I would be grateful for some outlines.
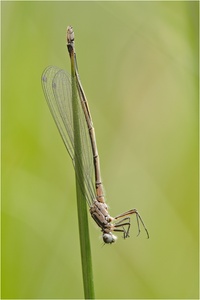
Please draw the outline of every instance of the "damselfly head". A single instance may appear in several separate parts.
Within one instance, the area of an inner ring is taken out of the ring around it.
[[[105,244],[106,243],[107,244],[108,243],[112,244],[113,243],[117,240],[117,237],[115,236],[110,232],[111,233],[104,233],[102,237]]]

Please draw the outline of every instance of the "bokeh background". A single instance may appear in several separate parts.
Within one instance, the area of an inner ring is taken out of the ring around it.
[[[83,292],[75,193],[74,170],[44,99],[40,79],[44,68],[49,65],[56,65],[69,71],[70,67],[66,46],[65,33],[67,25],[73,25],[76,37],[76,48],[81,79],[88,98],[95,126],[101,162],[102,173],[110,212],[113,216],[134,207],[139,210],[148,228],[151,237],[148,241],[143,230],[138,238],[136,220],[132,216],[131,238],[124,240],[120,235],[116,244],[102,246],[101,234],[93,220],[89,220],[96,297],[104,299],[198,299],[198,67],[198,2],[38,2],[2,2],[2,161],[3,165],[2,182],[2,298],[26,299],[66,299],[83,298]]]

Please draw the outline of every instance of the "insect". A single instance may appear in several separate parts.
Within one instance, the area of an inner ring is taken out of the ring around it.
[[[79,125],[81,140],[81,151],[75,151],[74,135],[73,110],[72,84],[70,75],[66,71],[54,66],[50,66],[45,69],[42,75],[42,84],[45,97],[51,112],[67,150],[71,158],[74,165],[76,164],[75,170],[81,190],[82,190],[89,206],[89,210],[92,217],[101,229],[104,243],[111,244],[115,242],[117,238],[112,232],[122,232],[125,240],[129,236],[130,224],[130,215],[135,214],[138,227],[138,235],[140,232],[140,222],[145,230],[149,239],[149,233],[137,209],[133,209],[113,217],[109,215],[107,204],[105,202],[104,191],[101,176],[100,163],[95,134],[95,132],[87,99],[81,83],[78,71],[77,61],[74,43],[74,32],[72,27],[68,25],[67,32],[67,46],[71,63],[71,67],[74,72],[76,81],[76,88],[78,93],[77,114],[78,112]],[[82,171],[83,177],[79,175]],[[76,171],[81,169],[80,173]]]

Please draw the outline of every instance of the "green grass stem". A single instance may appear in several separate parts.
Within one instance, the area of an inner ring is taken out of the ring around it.
[[[79,225],[80,245],[81,253],[82,271],[84,290],[85,299],[95,299],[94,289],[93,276],[92,266],[91,249],[90,245],[89,232],[87,210],[87,203],[83,192],[80,188],[78,179],[76,174],[76,191],[77,199],[78,221]],[[77,168],[76,159],[78,153],[81,153],[81,144],[80,127],[78,110],[79,105],[78,100],[79,101],[76,83],[74,57],[72,54],[71,58],[72,92],[73,119],[74,131],[75,170],[75,173],[79,172],[79,178],[83,182],[84,178],[83,177],[83,164],[79,159],[79,168]]]

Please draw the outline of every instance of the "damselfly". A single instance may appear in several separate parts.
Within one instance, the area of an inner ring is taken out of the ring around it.
[[[140,221],[144,228],[149,239],[148,231],[137,209],[132,209],[115,217],[111,217],[108,212],[108,207],[105,202],[100,169],[100,164],[96,141],[94,128],[86,96],[81,83],[78,71],[74,42],[74,34],[72,26],[68,26],[67,31],[67,46],[71,62],[74,66],[75,70],[76,88],[79,96],[78,107],[79,124],[81,140],[81,151],[75,151],[74,138],[72,91],[72,85],[70,76],[66,71],[54,66],[50,66],[45,69],[42,78],[42,84],[46,100],[64,143],[74,165],[76,161],[76,167],[75,169],[80,187],[84,194],[90,209],[90,214],[100,228],[101,228],[103,241],[110,244],[116,241],[117,237],[112,232],[122,232],[124,239],[129,237],[130,224],[130,215],[135,213],[138,227],[138,236],[140,232]],[[78,173],[79,167],[83,170]],[[79,174],[81,173],[83,174],[83,179]]]

